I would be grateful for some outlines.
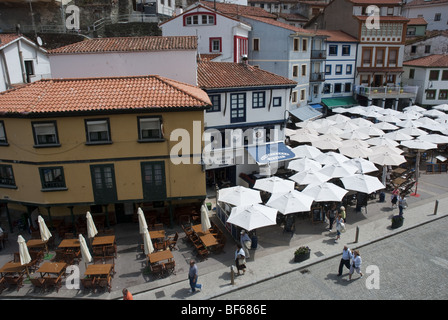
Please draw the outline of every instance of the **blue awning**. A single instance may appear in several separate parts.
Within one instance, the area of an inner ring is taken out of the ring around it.
[[[266,164],[273,163],[290,159],[294,158],[295,156],[294,152],[289,148],[282,142],[267,144],[262,145],[252,146],[246,148],[249,153],[258,164]]]

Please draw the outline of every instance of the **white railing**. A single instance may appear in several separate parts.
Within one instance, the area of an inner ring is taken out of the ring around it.
[[[419,86],[407,86],[399,87],[395,86],[373,87],[369,87],[359,86],[356,91],[358,91],[355,93],[366,96],[371,96],[371,95],[388,97],[389,96],[394,96],[407,95],[405,96],[413,95],[417,95],[418,90]]]

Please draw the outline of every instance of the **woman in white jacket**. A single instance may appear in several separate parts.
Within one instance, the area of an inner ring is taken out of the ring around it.
[[[358,250],[354,250],[354,254],[350,268],[348,281],[350,281],[353,273],[354,273],[355,270],[359,275],[360,273],[360,278],[364,277],[363,276],[363,272],[362,274],[361,269],[362,260]]]

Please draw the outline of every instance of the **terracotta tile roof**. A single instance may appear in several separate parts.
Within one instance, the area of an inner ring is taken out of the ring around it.
[[[360,72],[369,72],[374,73],[379,72],[396,73],[403,72],[403,68],[399,67],[357,67],[357,71]]]
[[[222,54],[217,53],[214,53],[210,54],[198,54],[198,61],[212,61],[216,58],[222,55]]]
[[[289,21],[301,21],[305,22],[309,20],[308,18],[303,16],[299,14],[293,13],[279,13],[279,17],[283,18]]]
[[[409,20],[410,19],[405,17],[399,16],[380,16],[380,22],[384,21],[401,22],[408,22]],[[360,20],[366,20],[370,17],[368,16],[354,16]]]
[[[349,1],[355,4],[373,4],[371,5],[379,4],[383,5],[392,4],[400,5],[402,2],[402,0],[351,0]]]
[[[262,8],[258,7],[246,6],[228,3],[224,3],[216,1],[216,10],[224,14],[231,16],[239,16],[243,15],[250,16],[254,16],[272,18],[276,18],[276,15],[268,12]],[[200,4],[207,6],[213,9],[214,7],[214,1],[200,1]]]
[[[404,67],[405,66],[427,67],[437,67],[448,68],[448,54],[433,54],[435,55],[431,55],[424,57],[423,57],[416,59],[403,62]]]
[[[283,85],[290,86],[294,86],[298,83],[289,79],[243,63],[223,62],[212,62],[211,61],[198,63],[198,86],[203,89],[222,88],[248,87],[263,86],[278,86]]]
[[[352,36],[342,31],[338,30],[317,30],[316,34],[319,35],[323,35],[328,36],[325,40],[332,42],[358,42],[358,40]]]
[[[408,26],[411,25],[426,25],[428,24],[426,20],[425,19],[421,17],[422,18],[409,18],[410,21],[408,22]]]
[[[153,51],[174,50],[193,50],[197,49],[197,40],[196,36],[145,36],[141,37],[124,37],[102,38],[95,38],[78,42],[49,51],[50,54],[62,54],[85,53],[119,52]]]
[[[0,34],[0,48],[4,47],[4,46],[13,41],[21,37],[21,35],[13,34]]]
[[[89,78],[69,79],[52,79],[42,80],[14,89],[0,93],[0,114],[9,113],[17,114],[42,113],[87,112],[145,109],[176,109],[203,108],[211,104],[206,93],[200,88],[155,75],[150,76],[128,77]]]
[[[251,16],[247,16],[245,15],[246,18],[252,19],[261,22],[265,23],[282,28],[292,31],[296,33],[313,35],[316,33],[315,32],[301,28],[297,27],[272,19],[268,18]]]

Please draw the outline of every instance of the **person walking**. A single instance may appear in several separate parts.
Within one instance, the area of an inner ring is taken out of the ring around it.
[[[235,252],[235,262],[238,273],[239,276],[240,274],[240,270],[242,270],[244,276],[246,270],[246,266],[245,253],[243,249],[242,248],[241,244],[237,244],[237,248]]]
[[[328,211],[328,216],[327,214],[329,221],[329,226],[327,230],[330,231],[332,230],[333,224],[336,217],[336,212],[337,212],[336,208],[336,204],[334,202],[331,207]]]
[[[394,191],[393,189],[391,198],[392,208],[394,208],[397,204],[399,192],[399,190],[397,186],[395,186]]]
[[[342,257],[340,262],[338,272],[338,276],[341,276],[342,274],[343,268],[344,266],[348,269],[350,270],[350,260],[352,259],[353,255],[350,249],[346,246],[344,246],[342,253]]]
[[[190,260],[190,267],[188,275],[190,287],[191,288],[190,292],[192,293],[196,292],[196,288],[197,289],[200,291],[202,290],[203,286],[202,284],[198,284],[197,282],[198,278],[198,269],[196,265],[194,260]]]
[[[337,236],[335,240],[336,243],[340,238],[341,233],[343,228],[345,228],[344,222],[343,221],[342,216],[343,215],[339,214],[336,220],[336,226]]]
[[[403,215],[404,203],[406,202],[405,197],[400,194],[398,196],[398,201],[399,215],[401,216]]]
[[[123,300],[133,300],[133,297],[130,291],[126,288],[125,287],[122,291],[123,295]]]
[[[346,280],[351,281],[352,276],[355,271],[359,274],[361,279],[363,277],[363,273],[361,272],[361,268],[362,260],[358,250],[354,250],[354,254],[352,260],[351,267],[350,265],[349,278]]]

